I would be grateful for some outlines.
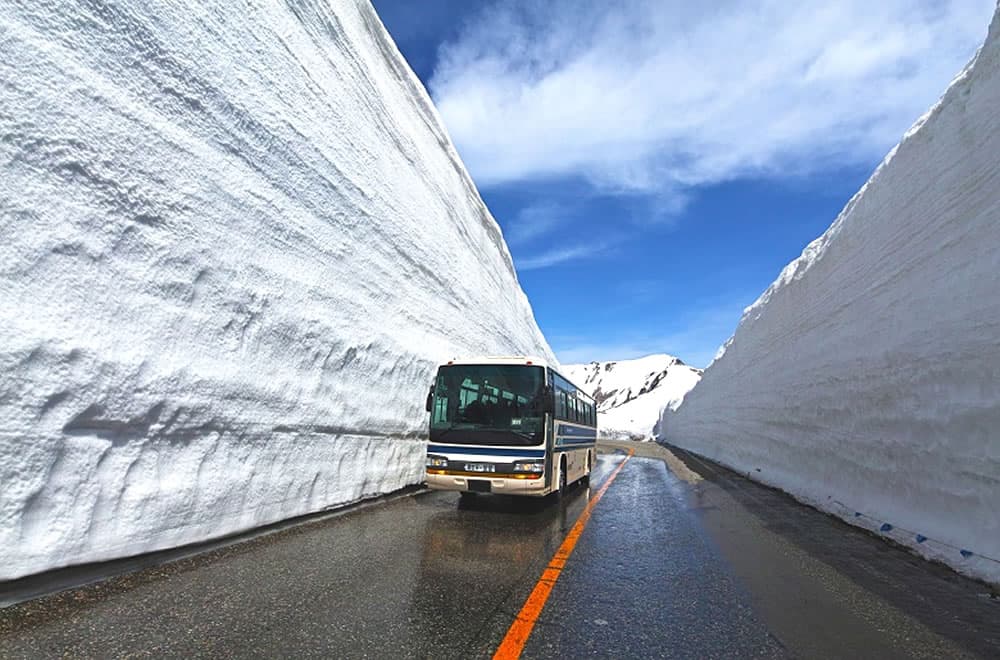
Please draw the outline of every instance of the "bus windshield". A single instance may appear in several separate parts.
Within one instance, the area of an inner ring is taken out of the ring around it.
[[[537,445],[544,442],[542,402],[544,371],[542,367],[523,365],[453,365],[440,367],[435,385],[430,431],[430,441],[457,444],[490,445]]]

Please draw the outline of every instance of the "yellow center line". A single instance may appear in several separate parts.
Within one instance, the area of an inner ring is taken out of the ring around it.
[[[634,449],[629,449],[627,456],[615,469],[590,501],[556,552],[539,579],[508,631],[493,657],[494,660],[516,660],[520,656],[536,622],[539,617],[552,590],[587,523],[593,510],[618,474],[634,453]]]

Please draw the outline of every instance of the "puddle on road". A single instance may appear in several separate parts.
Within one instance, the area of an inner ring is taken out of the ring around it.
[[[682,460],[665,447],[661,447],[665,461],[668,467],[675,476],[688,483],[693,485],[703,480],[703,477],[687,467]]]

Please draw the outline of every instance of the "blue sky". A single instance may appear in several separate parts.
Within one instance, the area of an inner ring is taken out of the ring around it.
[[[795,3],[788,0],[756,0],[691,3],[686,0],[506,0],[374,0],[375,7],[405,57],[430,93],[486,203],[502,227],[538,322],[562,363],[629,358],[663,351],[704,367],[736,327],[741,314],[807,244],[823,232],[909,126],[934,103],[981,43],[995,6],[994,0],[842,0],[837,3]]]

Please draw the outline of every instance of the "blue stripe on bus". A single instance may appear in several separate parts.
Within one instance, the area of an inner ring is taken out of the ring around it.
[[[486,446],[464,447],[447,446],[428,444],[428,452],[432,452],[458,454],[476,454],[483,455],[535,457],[544,458],[545,454],[544,450],[496,448]]]
[[[595,428],[586,428],[571,426],[564,424],[559,424],[556,435],[559,436],[570,436],[582,438],[596,438],[597,432]]]
[[[595,444],[595,439],[591,438],[574,438],[560,437],[556,439],[556,444],[570,444],[574,445],[583,444],[587,444],[591,445]]]
[[[580,443],[567,443],[565,444],[556,444],[554,449],[561,450],[569,450],[586,449],[593,448],[595,445],[592,443],[588,444]]]

